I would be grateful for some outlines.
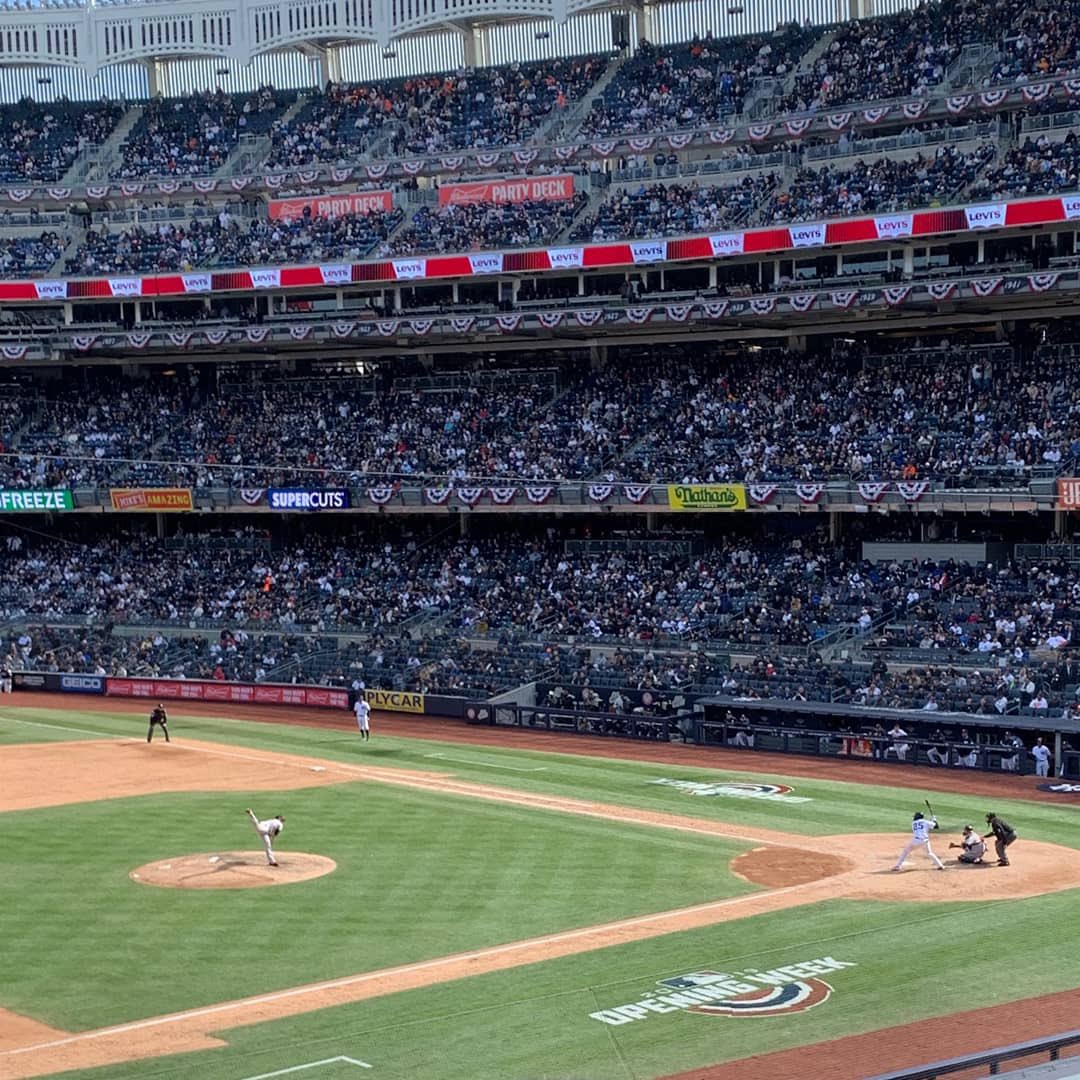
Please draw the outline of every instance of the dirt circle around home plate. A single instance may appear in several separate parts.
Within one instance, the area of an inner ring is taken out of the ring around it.
[[[298,852],[277,853],[278,866],[268,865],[263,851],[231,851],[225,852],[192,854],[157,860],[130,871],[130,879],[139,884],[168,888],[197,889],[236,889],[259,888],[296,883],[328,875],[338,868],[335,861],[325,856]]]

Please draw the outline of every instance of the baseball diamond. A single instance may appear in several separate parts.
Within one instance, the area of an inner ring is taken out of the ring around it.
[[[1080,4],[1001,0],[359,0],[0,0],[0,1080],[631,1080],[915,1080],[1035,1067],[1080,1055],[1080,905]]]
[[[874,1031],[866,1000],[890,1001],[898,1021],[932,1025],[1000,999],[1001,984],[973,979],[928,1014],[922,996],[888,995],[897,953],[913,927],[927,943],[925,971],[964,962],[949,943],[959,922],[1022,927],[1047,919],[1069,921],[1071,891],[1080,888],[1080,853],[1065,807],[997,790],[997,811],[1028,824],[1011,865],[999,872],[950,861],[950,873],[889,873],[910,791],[865,786],[854,762],[850,780],[765,775],[758,782],[805,800],[701,798],[694,785],[747,785],[723,751],[705,758],[672,748],[656,763],[647,745],[607,743],[605,756],[589,756],[541,734],[508,749],[496,735],[454,742],[461,728],[378,714],[379,746],[346,738],[352,720],[298,711],[286,725],[276,709],[237,708],[230,719],[176,709],[172,744],[148,744],[136,727],[140,712],[99,698],[84,710],[54,710],[49,696],[14,698],[0,717],[0,788],[14,871],[0,887],[16,933],[0,1043],[0,1077],[183,1075],[196,1068],[210,1077],[247,1077],[328,1059],[324,1046],[391,1076],[406,1076],[434,1061],[430,1076],[506,1076],[515,1069],[491,1043],[484,1062],[439,1053],[451,1025],[479,1040],[530,1027],[547,1069],[589,1060],[591,1077],[617,1076],[619,1066],[603,1047],[616,1038],[621,1057],[652,1075],[742,1067],[741,1059]],[[61,909],[102,926],[96,943],[64,957],[65,976],[92,996],[76,998],[40,987],[31,962],[57,928],[18,900],[34,883],[34,856],[48,831],[54,860],[79,887],[80,900],[61,900]],[[289,827],[274,844],[284,881],[255,851],[239,856],[228,845],[245,839],[230,809],[241,791],[253,803],[286,807]],[[55,841],[67,813],[111,837],[136,803],[173,824],[93,853]],[[1023,992],[1008,995],[1027,1025],[1027,998],[1069,991],[1067,971],[1016,950]],[[137,929],[149,867],[175,891],[164,925]],[[987,798],[924,788],[949,829]],[[874,1059],[891,1065],[920,1058],[881,1031]],[[840,1042],[827,1075],[859,1077],[870,1058],[846,1061]],[[288,1030],[287,1049],[267,1050],[254,1035],[269,1024]],[[136,954],[142,957],[124,994],[100,994]],[[266,918],[281,931],[273,956],[258,947]],[[1056,1009],[1033,1006],[1031,1021],[1052,1024]],[[477,829],[497,860],[475,858]],[[107,906],[114,916],[103,924],[91,913]],[[208,919],[228,935],[199,932]]]

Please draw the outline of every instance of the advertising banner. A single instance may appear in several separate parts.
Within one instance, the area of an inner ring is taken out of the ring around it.
[[[350,497],[348,489],[293,489],[272,488],[267,490],[267,502],[271,509],[289,511],[304,511],[342,510],[350,508]]]
[[[667,489],[669,506],[672,510],[711,511],[743,511],[747,509],[746,487],[741,484],[691,484],[687,485],[669,485]]]
[[[168,700],[206,701],[244,704],[287,705],[347,709],[349,704],[349,691],[329,688],[271,684],[249,684],[212,681],[136,678],[123,679],[111,677],[105,680],[105,693],[110,696]]]
[[[422,693],[365,689],[364,698],[373,709],[420,714],[425,712],[425,697]]]
[[[1080,509],[1080,478],[1066,477],[1057,479],[1057,493],[1058,497],[1057,504],[1059,509]]]
[[[466,205],[477,203],[491,203],[497,205],[530,202],[563,201],[574,198],[574,177],[568,173],[545,176],[520,177],[487,181],[443,184],[439,190],[439,206]]]
[[[194,510],[192,489],[184,488],[121,488],[110,490],[110,499],[113,510],[128,512],[185,512]]]
[[[69,511],[74,509],[72,492],[67,489],[0,489],[0,513],[25,512],[44,512]]]
[[[352,214],[366,214],[372,212],[390,212],[393,208],[393,193],[388,190],[372,191],[318,195],[290,198],[273,199],[268,202],[269,219],[289,222],[303,217],[306,209],[312,218],[334,218]]]
[[[92,694],[105,694],[105,678],[101,676],[85,674],[60,674],[59,679],[59,688],[61,692]]]

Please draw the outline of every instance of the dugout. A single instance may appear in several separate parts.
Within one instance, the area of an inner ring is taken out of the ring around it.
[[[763,700],[714,696],[699,700],[693,724],[692,739],[702,745],[905,764],[967,768],[1032,775],[1035,764],[1028,751],[1040,736],[1053,753],[1052,775],[1080,779],[1080,723],[1050,716],[994,716],[915,710],[877,709],[825,703]],[[1025,747],[1019,750],[1002,742],[1007,731],[1022,738]],[[897,724],[906,734],[902,740],[889,737],[887,733]],[[948,737],[930,738],[939,729]]]

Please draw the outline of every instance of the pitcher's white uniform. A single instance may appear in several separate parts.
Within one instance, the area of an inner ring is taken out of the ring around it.
[[[926,818],[918,813],[911,824],[912,836],[903,849],[893,870],[901,870],[909,854],[915,849],[920,846],[924,847],[927,855],[938,869],[945,869],[944,865],[933,851],[930,845],[930,832],[938,826],[936,818]]]
[[[369,738],[369,715],[371,710],[368,702],[361,696],[357,700],[354,706],[354,710],[356,717],[359,730],[364,739]]]
[[[246,809],[255,829],[262,839],[266,855],[268,865],[278,866],[272,847],[272,839],[279,835],[284,827],[284,819],[280,816],[260,821],[251,809]]]

